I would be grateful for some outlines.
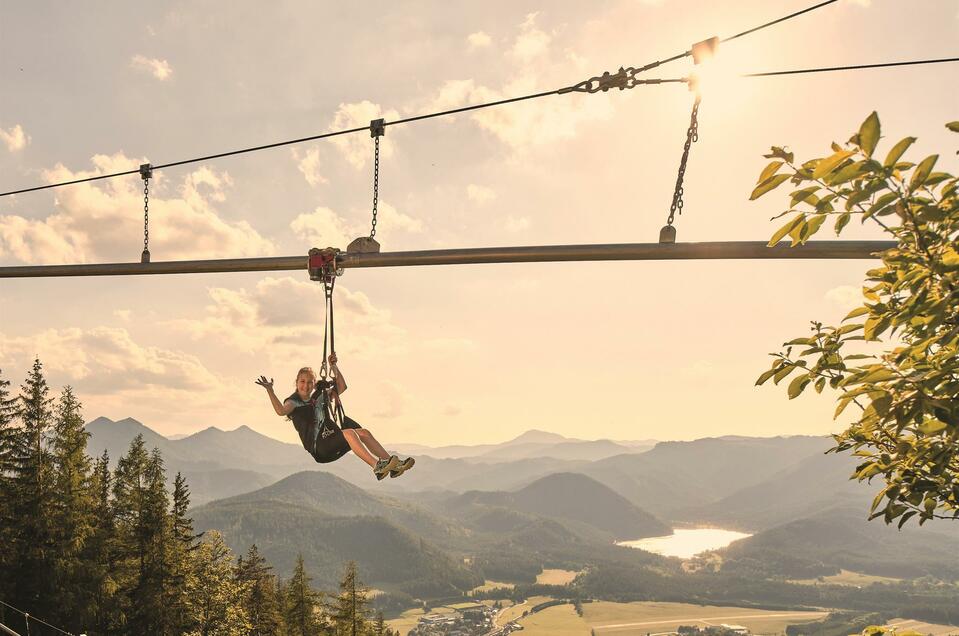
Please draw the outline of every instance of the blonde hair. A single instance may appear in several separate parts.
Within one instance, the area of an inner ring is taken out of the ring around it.
[[[307,374],[311,376],[315,383],[316,379],[316,375],[313,369],[307,366],[308,367],[303,367],[297,372],[296,379],[298,380],[301,375]]]

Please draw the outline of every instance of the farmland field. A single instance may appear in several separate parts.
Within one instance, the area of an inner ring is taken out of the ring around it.
[[[547,608],[543,611],[532,614],[520,621],[523,628],[522,635],[527,636],[590,636],[590,627],[584,620],[575,613],[572,605],[567,604]]]
[[[573,581],[579,572],[575,571],[558,569],[545,569],[537,576],[536,583],[546,585],[565,585]]]
[[[827,612],[800,612],[770,611],[747,608],[715,606],[704,606],[676,603],[641,602],[627,603],[596,602],[583,604],[584,620],[598,634],[607,634],[620,636],[635,635],[644,635],[650,632],[674,631],[681,624],[703,626],[725,624],[736,624],[748,627],[752,632],[765,633],[778,633],[783,631],[788,624],[817,620],[826,616]]]

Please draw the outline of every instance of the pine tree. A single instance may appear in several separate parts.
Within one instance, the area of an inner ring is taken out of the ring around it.
[[[12,464],[15,442],[15,432],[12,427],[16,412],[16,399],[8,397],[10,382],[0,375],[0,545],[8,546],[12,543],[14,519],[11,514],[14,503],[13,497]],[[13,567],[11,550],[0,550],[0,571],[7,572]],[[9,599],[13,581],[8,577],[0,577],[0,596]]]
[[[168,584],[164,591],[164,604],[169,614],[170,626],[173,633],[183,633],[192,622],[188,596],[189,577],[192,564],[192,552],[196,550],[198,535],[194,534],[192,519],[187,516],[190,500],[189,487],[181,474],[177,473],[174,480],[173,500],[170,518],[170,546]]]
[[[113,632],[121,623],[118,601],[118,588],[115,566],[117,558],[117,538],[114,511],[110,497],[112,486],[112,477],[109,467],[109,456],[105,449],[102,455],[96,460],[91,480],[91,487],[93,502],[93,522],[92,533],[85,546],[83,559],[89,574],[89,590],[92,596],[91,617],[92,621],[90,631],[97,634],[107,634]]]
[[[91,624],[93,603],[89,578],[89,571],[84,561],[83,549],[93,531],[94,493],[91,487],[91,458],[85,453],[89,434],[84,428],[80,403],[68,385],[63,391],[57,404],[53,439],[51,445],[52,462],[54,471],[53,520],[55,551],[56,586],[58,590],[57,612],[53,616],[60,622],[66,624],[87,625]]]
[[[240,582],[245,585],[248,591],[242,602],[252,625],[251,636],[275,636],[279,633],[280,625],[280,611],[274,591],[274,576],[269,572],[273,569],[259,553],[254,543],[248,550],[246,557],[239,557],[237,568],[237,577]]]
[[[54,561],[55,549],[51,522],[53,509],[54,488],[52,462],[47,445],[53,421],[49,392],[40,361],[36,359],[21,389],[17,412],[20,426],[13,429],[10,459],[9,505],[5,508],[9,515],[8,543],[5,548],[11,555],[7,576],[16,583],[11,592],[12,604],[35,615],[50,616],[57,603],[54,593]]]
[[[288,636],[316,636],[323,633],[323,627],[317,616],[320,597],[318,593],[311,588],[310,583],[311,579],[306,573],[303,561],[302,554],[298,554],[293,576],[285,587],[285,620]]]
[[[189,634],[228,636],[245,636],[250,633],[251,625],[240,599],[248,593],[247,587],[237,579],[232,565],[233,555],[218,532],[211,531],[197,549],[191,553],[194,567],[188,588],[188,594],[194,625]]]
[[[155,604],[150,597],[149,574],[150,551],[155,530],[150,525],[151,515],[148,509],[150,498],[148,491],[148,466],[150,461],[141,435],[137,435],[131,443],[128,453],[119,459],[113,478],[113,509],[116,522],[116,559],[114,566],[118,584],[124,592],[120,602],[121,619],[126,630],[135,633],[155,633],[154,614]]]
[[[329,613],[338,633],[347,636],[361,636],[369,631],[369,589],[363,585],[359,578],[355,562],[351,560],[345,565],[343,577],[340,583],[340,592],[328,607]]]

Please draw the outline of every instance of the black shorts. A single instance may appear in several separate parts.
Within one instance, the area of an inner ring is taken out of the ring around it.
[[[318,438],[311,454],[317,463],[329,463],[337,460],[352,450],[350,447],[340,428],[333,425],[333,432],[325,438]],[[342,429],[362,429],[362,426],[347,416],[343,416],[343,422]]]

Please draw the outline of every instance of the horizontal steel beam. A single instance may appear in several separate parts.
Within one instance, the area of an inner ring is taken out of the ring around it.
[[[816,241],[792,248],[785,241],[771,248],[761,241],[741,242],[711,242],[664,244],[656,243],[534,246],[455,249],[374,253],[340,253],[337,262],[343,268],[356,268],[498,263],[630,260],[767,259],[875,259],[877,253],[895,246],[895,241]],[[308,257],[300,256],[157,262],[22,266],[0,267],[0,278],[214,273],[307,270]]]

